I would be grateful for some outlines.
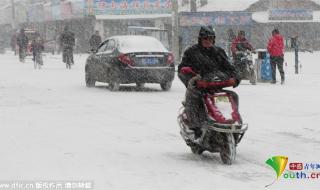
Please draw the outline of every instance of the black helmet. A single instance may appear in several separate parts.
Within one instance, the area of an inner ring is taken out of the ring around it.
[[[206,37],[210,37],[215,38],[215,34],[214,30],[212,26],[202,26],[199,32],[199,39],[202,38]]]
[[[245,31],[244,30],[240,30],[238,33],[238,35],[241,35],[245,36]]]
[[[277,34],[279,34],[279,32],[278,28],[274,28],[276,29],[273,29],[272,33]]]

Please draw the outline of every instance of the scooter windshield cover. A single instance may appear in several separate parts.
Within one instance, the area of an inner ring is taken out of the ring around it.
[[[219,110],[226,120],[232,120],[232,113],[233,111],[231,103],[228,96],[226,95],[222,95],[218,96],[214,96],[212,97],[214,100],[215,105],[217,108]]]
[[[240,122],[240,116],[238,112],[238,109],[236,104],[230,95],[226,93],[219,93],[215,94],[206,94],[204,98],[206,107],[211,118],[215,120],[216,122],[224,124],[232,124],[236,122],[236,121]]]

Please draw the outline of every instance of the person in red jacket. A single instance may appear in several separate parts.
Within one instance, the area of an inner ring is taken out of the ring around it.
[[[231,50],[234,61],[235,62],[239,60],[241,58],[237,57],[237,51],[243,51],[248,50],[253,51],[253,47],[246,38],[245,35],[245,31],[241,30],[238,33],[237,37],[232,41]]]
[[[270,55],[270,59],[272,70],[272,82],[270,83],[275,84],[276,82],[276,68],[277,66],[280,73],[281,79],[281,84],[284,84],[285,80],[285,74],[283,69],[284,55],[284,42],[283,38],[278,29],[274,29],[272,32],[272,36],[269,40],[267,47],[268,51]]]

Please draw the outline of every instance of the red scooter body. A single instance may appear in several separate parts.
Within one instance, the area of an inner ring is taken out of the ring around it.
[[[215,122],[222,124],[232,124],[237,123],[235,122],[241,123],[241,119],[240,115],[238,111],[238,107],[233,99],[231,95],[226,92],[222,92],[218,93],[208,93],[203,96],[203,100],[205,104],[205,107],[207,111],[208,117],[214,121]],[[231,113],[226,113],[226,112],[230,112]],[[224,110],[220,110],[223,109],[224,107]]]
[[[237,83],[234,79],[231,79],[226,81],[208,82],[200,80],[196,81],[196,88],[203,92],[203,102],[206,112],[206,118],[204,123],[199,127],[202,132],[201,138],[193,139],[193,129],[190,129],[186,121],[188,120],[183,106],[178,117],[178,122],[180,126],[180,133],[187,144],[195,154],[202,154],[202,152],[206,150],[210,152],[219,152],[222,162],[229,165],[235,160],[236,150],[236,146],[241,140],[248,127],[247,124],[243,124],[238,110],[238,106],[232,95],[228,91],[224,91],[223,88],[233,86]]]

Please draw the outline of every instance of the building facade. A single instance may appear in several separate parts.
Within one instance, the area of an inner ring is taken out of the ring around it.
[[[274,28],[278,28],[286,40],[286,44],[287,50],[291,50],[290,42],[290,38],[298,37],[299,45],[301,49],[316,50],[320,50],[320,35],[318,31],[320,30],[320,5],[310,0],[261,0],[251,5],[251,6],[245,10],[252,13],[252,18],[254,22],[253,26],[251,30],[252,32],[251,39],[256,48],[265,48],[269,38],[271,36],[271,32]]]

